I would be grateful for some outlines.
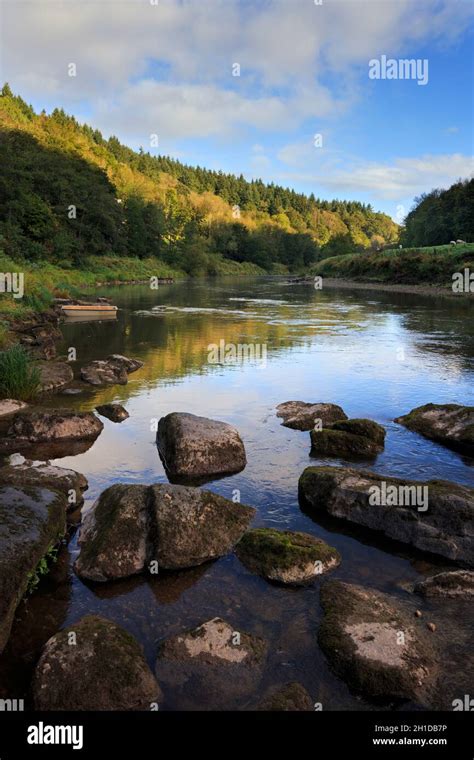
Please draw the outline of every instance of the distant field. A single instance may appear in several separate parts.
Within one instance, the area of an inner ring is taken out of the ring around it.
[[[312,274],[335,278],[340,278],[398,284],[434,284],[438,285],[452,283],[452,275],[467,268],[474,272],[474,243],[455,246],[443,246],[386,250],[381,252],[351,254],[324,259],[313,266],[311,270]]]

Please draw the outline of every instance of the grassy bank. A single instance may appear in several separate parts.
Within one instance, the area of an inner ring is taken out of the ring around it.
[[[329,278],[347,279],[395,284],[417,284],[451,285],[453,274],[467,268],[474,272],[474,244],[388,250],[366,254],[351,254],[324,259],[313,267],[311,273]]]

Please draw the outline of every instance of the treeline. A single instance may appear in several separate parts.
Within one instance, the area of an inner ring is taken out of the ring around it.
[[[404,229],[401,236],[401,242],[407,246],[441,245],[460,239],[466,242],[474,242],[474,179],[456,182],[447,190],[436,189],[415,199],[415,206],[406,217]]]
[[[131,150],[114,137],[106,140],[99,131],[79,123],[61,109],[38,114],[5,84],[0,95],[0,249],[13,260],[44,261],[73,266],[85,264],[88,256],[112,255],[145,258],[156,257],[172,267],[194,274],[220,272],[225,261],[257,266],[267,271],[299,270],[327,256],[361,250],[397,240],[398,227],[388,216],[374,212],[370,205],[343,201],[325,201],[274,185],[182,164],[174,159]]]

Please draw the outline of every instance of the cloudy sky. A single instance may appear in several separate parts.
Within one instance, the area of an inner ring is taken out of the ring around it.
[[[185,162],[273,181],[324,197],[352,198],[367,201],[396,218],[409,210],[415,195],[472,174],[473,48],[474,4],[469,0],[123,0],[1,0],[1,77],[38,110],[59,106],[102,131],[105,136],[113,134],[132,147],[173,155]],[[428,60],[428,82],[369,78],[369,61],[384,56],[398,60],[406,58]],[[158,135],[159,148],[151,147],[150,135]]]

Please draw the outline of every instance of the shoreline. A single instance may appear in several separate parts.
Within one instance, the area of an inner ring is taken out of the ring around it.
[[[323,285],[323,289],[326,287],[334,289],[338,288],[360,290],[367,290],[409,294],[416,295],[431,296],[451,298],[458,298],[467,296],[474,296],[474,293],[455,293],[451,290],[450,286],[422,284],[418,285],[414,284],[391,283],[368,281],[352,280],[344,278],[339,279],[335,278],[327,278],[322,275]]]

